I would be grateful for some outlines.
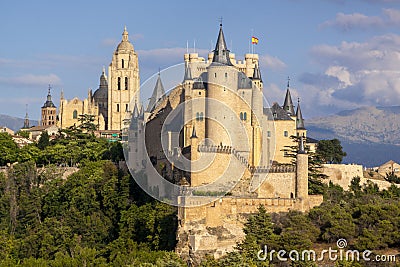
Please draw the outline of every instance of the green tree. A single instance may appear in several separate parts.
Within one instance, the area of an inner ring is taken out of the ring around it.
[[[80,123],[81,124],[77,127],[87,132],[92,132],[98,129],[95,123],[95,115],[87,114],[80,114],[78,120]]]
[[[11,136],[7,133],[0,133],[0,165],[3,166],[7,164],[8,163],[12,163],[16,162],[18,154],[18,148],[17,144],[13,141]]]
[[[264,249],[264,245],[268,246],[268,250],[273,249],[278,249],[278,236],[274,232],[274,226],[272,222],[270,214],[268,214],[264,206],[260,205],[258,209],[258,213],[249,217],[248,221],[245,224],[243,230],[246,235],[243,242],[239,243],[237,247],[240,253],[244,255],[247,258],[257,260],[257,253],[260,249]]]
[[[41,134],[41,135],[38,141],[37,145],[39,149],[45,149],[48,145],[49,147],[50,141],[49,136],[47,132],[48,131],[43,131]]]
[[[324,163],[332,163],[337,164],[342,162],[343,158],[347,155],[346,152],[344,152],[340,142],[338,139],[333,139],[331,140],[320,140],[318,143],[316,153],[321,159]]]

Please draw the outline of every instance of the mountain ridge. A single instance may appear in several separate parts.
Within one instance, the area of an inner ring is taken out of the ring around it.
[[[0,126],[4,126],[13,130],[13,131],[17,131],[23,127],[24,123],[24,119],[22,118],[15,117],[4,114],[0,114]],[[38,121],[34,120],[29,120],[30,122],[30,126],[37,125],[38,125]]]

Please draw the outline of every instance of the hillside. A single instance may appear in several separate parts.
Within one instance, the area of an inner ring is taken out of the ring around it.
[[[0,126],[5,126],[15,131],[17,131],[24,126],[24,119],[22,118],[13,117],[8,115],[0,114]],[[30,120],[30,124],[31,126],[38,125],[38,121],[32,120]]]
[[[400,162],[400,106],[393,106],[391,107],[364,107],[352,110],[346,110],[334,115],[307,120],[306,126],[309,131],[309,136],[318,139],[327,139],[338,138],[342,142],[344,149],[348,155],[343,161],[347,163],[358,163],[370,167],[379,165],[386,161],[392,159]]]

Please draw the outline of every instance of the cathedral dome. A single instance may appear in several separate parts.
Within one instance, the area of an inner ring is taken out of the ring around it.
[[[133,51],[134,49],[133,45],[130,42],[128,37],[128,33],[126,28],[125,26],[124,31],[122,34],[123,37],[121,42],[118,44],[116,52],[117,51]]]
[[[105,70],[103,66],[103,70],[102,73],[100,77],[100,84],[98,89],[94,92],[93,97],[96,101],[99,101],[101,99],[107,99],[108,95],[108,85],[107,78],[105,74]]]

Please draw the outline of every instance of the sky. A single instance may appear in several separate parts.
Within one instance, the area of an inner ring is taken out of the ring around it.
[[[294,102],[299,97],[305,119],[329,115],[339,111],[368,105],[381,106],[400,105],[400,0],[316,0],[186,1],[38,1],[1,1],[0,6],[0,113],[24,118],[27,104],[30,119],[39,120],[40,108],[46,100],[48,85],[51,84],[54,104],[58,107],[61,89],[67,99],[87,97],[89,88],[97,90],[103,66],[107,69],[125,26],[129,33],[129,38],[139,56],[140,78],[143,83],[159,71],[182,62],[188,44],[190,52],[196,51],[205,58],[212,49],[217,37],[221,16],[227,45],[238,59],[243,59],[245,53],[249,53],[249,42],[252,35],[260,39],[254,49],[259,55],[265,95],[270,104],[276,102],[283,104],[288,75]],[[147,86],[145,94],[150,94],[151,86]]]

